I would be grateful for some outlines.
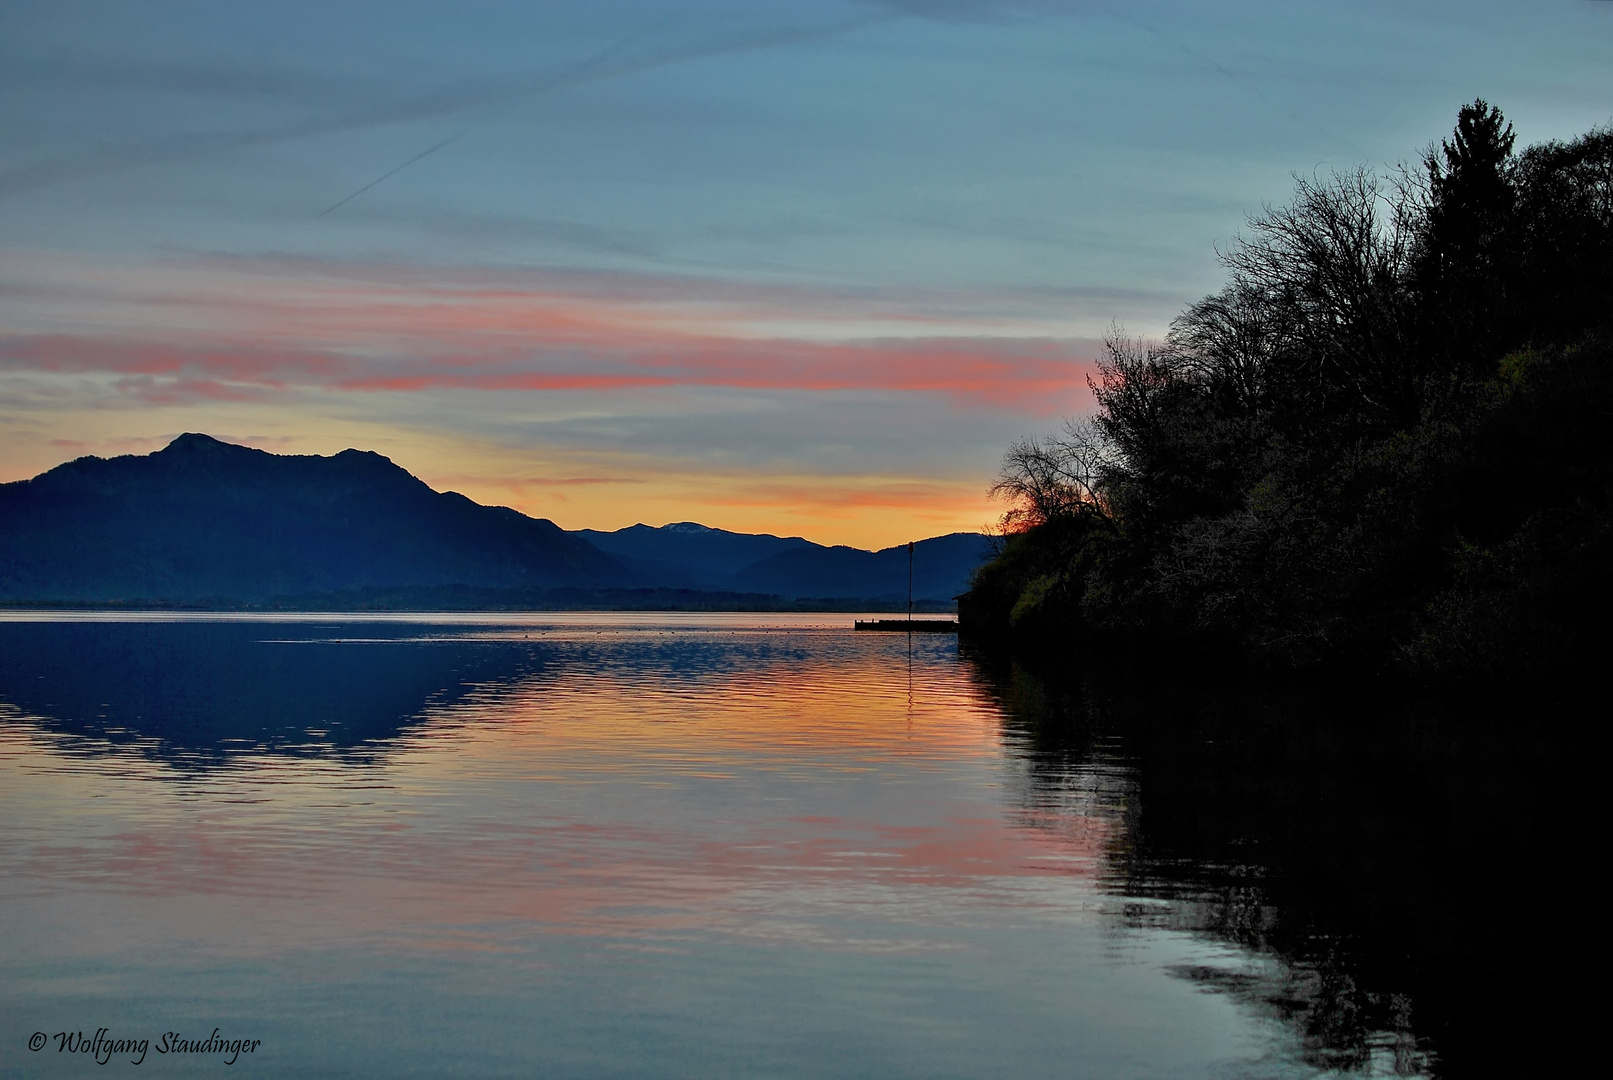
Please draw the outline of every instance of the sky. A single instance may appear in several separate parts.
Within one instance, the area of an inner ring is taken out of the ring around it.
[[[524,3],[0,2],[0,482],[26,478],[76,456],[151,452],[187,430],[286,454],[376,449],[432,485],[582,529],[683,521],[874,548],[991,523],[1001,511],[986,496],[1005,446],[1091,409],[1086,380],[1110,328],[1150,338],[1223,278],[1216,254],[1263,205],[1285,202],[1296,176],[1415,162],[1475,96],[1502,107],[1525,145],[1613,123],[1613,3],[1602,0],[1324,4],[942,0]]]

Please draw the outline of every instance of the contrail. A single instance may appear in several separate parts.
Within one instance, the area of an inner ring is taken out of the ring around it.
[[[1303,127],[1314,129],[1330,140],[1342,144],[1345,148],[1361,157],[1366,157],[1365,152],[1348,140],[1334,134],[1311,118],[1305,116],[1272,99],[1257,86],[1238,72],[1205,53],[1172,36],[1167,35],[1155,26],[1118,9],[1101,4],[1099,8],[1115,19],[1128,23],[1207,66],[1239,87],[1266,107],[1287,117]]]
[[[779,46],[832,37],[897,17],[892,15],[872,16],[820,28],[798,27],[779,27],[730,35],[722,39],[646,57],[638,61],[607,67],[609,59],[635,41],[667,25],[676,19],[676,15],[637,32],[609,46],[574,67],[544,79],[539,85],[502,95],[494,100],[508,100],[539,95],[567,87],[636,73],[699,58]],[[475,129],[473,124],[419,153],[361,187],[315,216],[317,221],[415,163],[445,147]]]
[[[885,14],[817,28],[787,27],[744,32],[629,62],[610,64],[612,56],[663,22],[618,42],[585,61],[564,70],[503,84],[461,87],[344,116],[250,130],[204,132],[137,142],[102,144],[95,149],[0,172],[0,199],[59,183],[136,166],[197,159],[220,153],[459,113],[510,100],[539,95],[573,85],[617,77],[700,58],[829,38],[900,16]],[[355,193],[349,199],[464,135],[469,128],[426,150]],[[337,208],[337,203],[322,213],[321,217]]]
[[[372,188],[411,165],[447,146],[469,132],[472,128],[465,128],[410,158],[373,180],[365,184],[315,216],[316,220],[322,218],[361,195]]]
[[[419,161],[442,149],[471,131],[475,125],[470,125],[412,157],[356,190],[316,215],[316,220],[322,218],[393,176]],[[572,68],[569,73],[574,77],[579,77],[606,61],[612,55],[649,33],[662,28],[681,16],[688,8],[683,8],[672,16],[633,33],[600,51]],[[554,83],[543,89],[552,89],[565,82],[563,75],[555,78]]]
[[[81,177],[97,175],[132,166],[198,158],[227,151],[286,142],[309,137],[415,120],[476,107],[505,96],[503,91],[484,88],[441,93],[400,104],[341,117],[245,131],[206,132],[131,143],[103,145],[94,150],[0,172],[0,197],[18,194]]]

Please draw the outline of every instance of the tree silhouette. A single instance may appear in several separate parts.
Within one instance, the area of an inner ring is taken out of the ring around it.
[[[1613,130],[1515,152],[1515,133],[1498,109],[1479,99],[1461,109],[1452,135],[1426,154],[1422,167],[1383,178],[1363,169],[1297,180],[1293,202],[1255,215],[1222,256],[1230,277],[1224,289],[1184,310],[1158,345],[1112,335],[1092,387],[1097,408],[1089,424],[1049,439],[1020,441],[1010,450],[994,494],[1009,499],[1003,554],[979,573],[967,623],[1108,641],[1159,638],[1231,644],[1270,663],[1344,661],[1454,675],[1572,666],[1607,635],[1599,612],[1613,597],[1613,223]]]

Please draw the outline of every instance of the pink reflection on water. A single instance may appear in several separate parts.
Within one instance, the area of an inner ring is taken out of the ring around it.
[[[695,672],[658,664],[651,642],[553,665],[538,674],[482,687],[455,705],[436,708],[365,762],[242,752],[228,767],[189,773],[162,759],[109,748],[95,754],[20,720],[2,727],[7,819],[18,824],[0,852],[6,894],[49,904],[65,898],[144,898],[121,909],[130,940],[154,944],[179,935],[214,948],[273,950],[325,941],[382,940],[389,949],[510,951],[534,934],[586,935],[651,950],[713,935],[866,951],[939,947],[918,928],[966,924],[987,909],[1074,911],[1090,899],[1088,885],[1120,825],[1102,809],[1013,812],[1002,794],[1018,768],[1002,747],[999,714],[958,665],[952,644],[924,643],[909,665],[905,641],[836,637],[775,657],[767,634],[732,633],[720,642],[719,657],[748,656],[746,663]]]

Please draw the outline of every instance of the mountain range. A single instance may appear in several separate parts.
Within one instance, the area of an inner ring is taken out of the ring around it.
[[[0,603],[157,604],[344,608],[354,606],[774,607],[811,601],[890,606],[907,597],[909,556],[906,544],[880,551],[818,545],[803,538],[735,533],[685,521],[656,528],[641,524],[615,531],[568,530],[509,508],[484,506],[454,492],[438,492],[380,454],[351,449],[332,456],[284,456],[187,433],[151,455],[77,459],[28,480],[0,485]],[[975,532],[919,540],[912,552],[913,597],[925,609],[948,606],[989,551],[989,539]]]

